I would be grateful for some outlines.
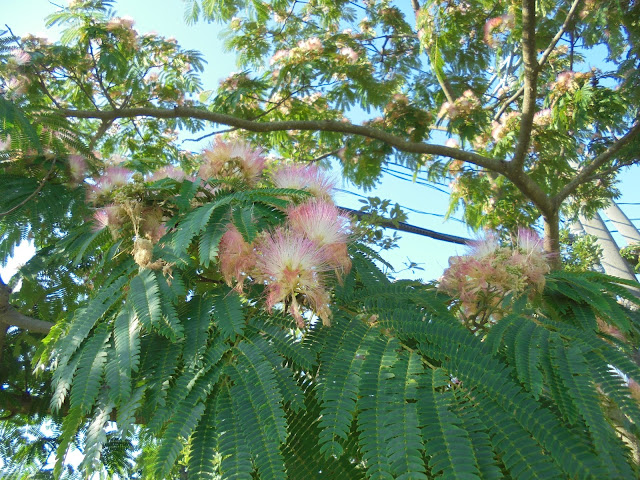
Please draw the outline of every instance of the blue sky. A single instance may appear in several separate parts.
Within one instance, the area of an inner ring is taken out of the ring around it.
[[[182,0],[120,0],[115,5],[120,16],[127,15],[135,19],[137,30],[142,33],[153,31],[168,37],[175,37],[183,47],[201,51],[208,63],[203,76],[205,90],[216,88],[219,81],[236,70],[234,55],[223,51],[217,28],[214,24],[200,23],[188,26],[184,21]],[[428,213],[417,213],[408,211],[409,223],[442,232],[467,237],[475,237],[462,223],[452,220],[446,222],[439,216],[445,213],[448,203],[448,195],[440,191],[394,178],[387,175],[375,190],[365,193],[348,184],[341,187],[356,193],[390,199],[404,206]],[[403,272],[400,277],[422,278],[426,280],[439,277],[446,266],[450,256],[464,253],[467,248],[410,234],[403,234],[398,248],[383,255],[398,269],[402,269],[402,265],[408,258],[420,264],[425,270],[421,272]],[[0,10],[2,14],[0,29],[6,24],[10,26],[14,33],[21,36],[27,33],[44,33],[51,39],[57,38],[56,29],[47,32],[44,21],[47,15],[57,10],[56,2],[45,0],[22,0],[18,2],[7,0],[0,0]],[[632,173],[623,174],[621,178],[622,203],[637,203],[638,205],[620,205],[630,218],[640,220],[640,169],[636,168]],[[358,209],[360,205],[357,196],[339,193],[336,200],[340,205]],[[31,250],[22,249],[12,266],[26,261]],[[0,273],[6,281],[11,272],[0,268]],[[597,64],[602,59],[592,58],[592,63]]]

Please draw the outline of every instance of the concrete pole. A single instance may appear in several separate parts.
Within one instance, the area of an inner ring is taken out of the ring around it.
[[[618,231],[624,238],[628,245],[635,244],[633,243],[640,244],[640,233],[626,215],[614,201],[604,211],[607,216],[616,227]]]
[[[586,233],[596,236],[599,244],[603,248],[603,253],[601,262],[606,274],[637,282],[637,279],[633,271],[626,261],[620,255],[619,248],[605,224],[600,215],[596,213],[592,219],[587,219],[581,216],[580,221]],[[636,290],[635,294],[640,296],[640,290]]]

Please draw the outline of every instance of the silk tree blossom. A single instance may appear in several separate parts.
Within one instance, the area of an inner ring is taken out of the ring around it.
[[[132,177],[133,173],[131,170],[121,167],[112,166],[107,168],[104,174],[96,180],[95,184],[90,186],[87,196],[89,201],[94,202],[101,196],[111,193],[112,191],[125,185],[129,182]]]
[[[452,148],[460,148],[460,144],[457,140],[453,138],[449,138],[445,143],[445,146]]]
[[[314,199],[289,209],[288,218],[291,230],[307,237],[317,245],[325,250],[326,260],[335,270],[337,274],[348,272],[351,267],[351,261],[347,252],[348,233],[350,222],[348,218],[340,215],[338,208],[333,204],[321,199]]]
[[[116,230],[122,226],[123,222],[123,213],[121,208],[116,205],[109,205],[95,211],[93,216],[94,222],[92,227],[92,231],[96,232],[108,227],[114,237],[117,237]]]
[[[87,164],[83,156],[75,154],[73,154],[68,157],[69,170],[71,178],[74,183],[81,184],[86,176],[87,174]]]
[[[358,60],[359,56],[357,52],[353,49],[349,47],[344,47],[340,49],[340,56],[345,57],[349,64],[355,64]]]
[[[11,77],[7,80],[6,85],[8,92],[7,96],[10,98],[16,98],[25,94],[30,82],[28,78],[24,76],[20,75],[16,77]]]
[[[534,125],[538,127],[544,127],[550,125],[553,119],[552,110],[548,108],[539,111],[534,114],[533,121]]]
[[[266,304],[269,311],[277,304],[282,303],[289,306],[289,311],[301,329],[305,325],[298,301],[302,299],[314,312],[319,315],[325,325],[330,325],[328,301],[329,297],[323,282],[322,274],[331,268],[327,262],[325,250],[308,238],[300,233],[280,228],[269,235],[264,236],[257,244],[256,249],[259,253],[256,264],[256,270],[260,279],[265,282],[267,295]]]
[[[132,17],[128,16],[124,16],[119,18],[115,17],[110,20],[109,21],[106,26],[107,30],[111,30],[119,28],[132,29],[135,23],[135,21]]]
[[[526,292],[531,296],[543,291],[546,274],[550,271],[549,258],[543,248],[542,241],[535,232],[527,229],[520,229],[514,247],[501,246],[495,236],[489,236],[485,241],[476,243],[469,255],[452,257],[449,261],[450,266],[444,273],[440,280],[439,289],[459,299],[461,313],[464,315],[463,321],[472,331],[485,330],[494,322],[499,320],[506,312],[503,302],[510,296],[516,297]]]
[[[316,197],[326,199],[331,199],[333,189],[335,186],[335,181],[328,176],[326,171],[314,165],[284,165],[275,169],[271,174],[271,179],[274,185],[279,188],[289,188],[302,190],[306,190]]]
[[[511,131],[513,131],[518,128],[520,117],[520,113],[518,112],[512,111],[503,116],[500,120],[500,122],[492,122],[492,130],[491,135],[493,139],[497,142],[503,138]]]
[[[236,291],[242,292],[245,280],[253,274],[254,269],[256,262],[256,256],[253,245],[249,244],[240,233],[234,225],[228,224],[227,230],[221,238],[218,249],[218,256],[220,264],[220,270],[227,284],[234,287]]]
[[[544,241],[534,230],[523,228],[518,229],[517,246],[517,250],[526,257],[523,260],[523,266],[530,283],[534,285],[539,292],[543,290],[545,282],[545,277],[550,271],[549,259],[550,255],[544,251]]]
[[[298,47],[302,50],[308,52],[312,52],[321,53],[323,50],[323,44],[321,40],[317,37],[311,37],[311,38],[298,42]]]
[[[27,64],[31,60],[31,56],[26,52],[21,49],[18,48],[10,50],[11,56],[8,61],[14,64],[20,66]]]
[[[4,139],[0,139],[0,151],[5,151],[10,150],[11,146],[11,137],[10,135],[6,135],[8,136],[3,140]]]
[[[147,177],[146,182],[154,182],[166,178],[170,178],[175,180],[179,182],[183,181],[186,177],[185,172],[180,169],[173,166],[168,166],[160,168]]]
[[[273,65],[287,59],[291,56],[291,50],[287,49],[281,49],[277,51],[276,51],[269,61],[270,65]]]
[[[254,149],[249,143],[239,140],[228,142],[218,140],[209,148],[204,150],[203,155],[203,164],[199,171],[199,176],[206,180],[210,178],[236,178],[241,180],[253,187],[259,180],[265,165],[265,159],[262,155],[262,151],[258,149]]]

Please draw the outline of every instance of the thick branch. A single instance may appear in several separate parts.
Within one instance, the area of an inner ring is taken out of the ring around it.
[[[543,53],[538,63],[539,69],[545,64],[561,37],[568,31],[569,27],[573,22],[578,10],[578,8],[582,0],[574,0],[567,15],[563,24],[552,40],[547,48]],[[525,91],[525,87],[521,86],[513,95],[506,100],[494,117],[495,122],[499,119],[506,110],[510,104],[517,100]]]
[[[507,170],[505,161],[454,148],[438,145],[408,141],[401,137],[383,131],[376,128],[337,121],[327,120],[283,121],[263,122],[243,119],[229,115],[212,112],[200,108],[190,107],[176,107],[172,109],[149,107],[99,111],[63,109],[59,111],[63,116],[74,118],[112,120],[120,118],[150,117],[155,118],[193,118],[238,128],[254,132],[268,132],[298,130],[307,131],[322,131],[356,135],[379,140],[403,152],[443,156],[463,161],[504,174]]]
[[[526,154],[530,144],[531,138],[531,133],[536,106],[538,67],[536,48],[535,29],[535,0],[522,0],[522,41],[524,68],[524,95],[519,134],[513,158],[513,164],[514,168],[521,169],[524,164]]]
[[[21,313],[12,306],[8,306],[4,311],[0,308],[0,324],[18,327],[19,328],[34,333],[48,334],[53,325],[52,323],[33,318],[25,315]]]
[[[619,139],[606,150],[595,158],[587,165],[568,183],[554,196],[552,200],[557,207],[570,195],[576,190],[578,186],[588,180],[591,175],[595,173],[597,169],[604,165],[613,158],[615,154],[619,152],[622,148],[632,141],[640,132],[640,121],[637,121],[633,127],[624,136]]]
[[[14,326],[35,333],[42,333],[47,334],[53,325],[52,323],[33,318],[22,314],[9,303],[10,290],[9,289],[0,277],[0,329],[4,326]]]

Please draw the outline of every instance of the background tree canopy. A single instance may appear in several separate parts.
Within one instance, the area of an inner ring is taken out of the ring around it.
[[[562,271],[559,218],[593,212],[614,196],[617,173],[637,162],[640,149],[639,7],[636,2],[481,1],[413,2],[185,1],[187,21],[218,21],[226,26],[225,45],[238,56],[242,71],[224,80],[217,91],[201,91],[202,57],[168,38],[136,32],[133,19],[117,16],[110,1],[75,0],[48,19],[64,31],[55,44],[37,36],[15,37],[9,29],[0,38],[0,261],[5,264],[21,240],[32,239],[38,252],[0,292],[0,407],[2,416],[0,457],[10,478],[52,478],[98,475],[123,478],[637,478],[639,474],[638,299],[626,289],[635,284],[588,271]],[[440,282],[392,281],[379,270],[384,261],[355,224],[332,204],[332,183],[321,166],[330,157],[340,162],[344,176],[362,186],[374,185],[384,166],[395,162],[453,184],[451,209],[462,206],[465,220],[474,228],[490,228],[498,232],[465,256],[454,258]],[[199,155],[179,149],[179,132],[201,132],[212,123],[227,128]],[[608,53],[602,69],[585,69],[582,58],[595,48]],[[82,450],[80,470],[64,460],[69,449]],[[526,229],[543,219],[544,239]]]

